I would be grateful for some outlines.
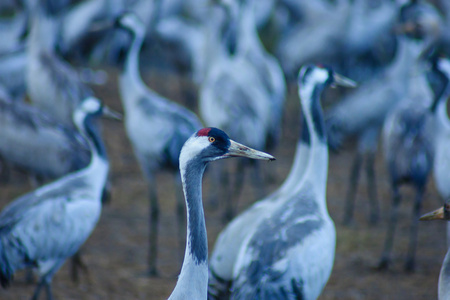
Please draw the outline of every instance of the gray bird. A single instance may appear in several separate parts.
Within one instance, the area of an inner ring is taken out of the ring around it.
[[[383,251],[378,266],[381,270],[387,268],[391,260],[391,250],[393,245],[395,229],[398,217],[398,212],[401,199],[399,187],[404,184],[411,184],[416,189],[416,197],[414,201],[409,245],[405,265],[405,271],[413,271],[415,267],[415,256],[417,240],[417,230],[420,211],[428,177],[432,169],[434,154],[434,130],[433,121],[436,104],[441,100],[440,95],[433,95],[431,88],[427,80],[422,60],[415,63],[415,69],[409,76],[409,91],[387,117],[383,129],[383,152],[390,177],[390,183],[392,190],[392,202]]]
[[[376,223],[379,217],[379,211],[376,190],[374,162],[380,133],[385,119],[388,114],[397,104],[407,91],[408,85],[408,79],[411,73],[411,69],[422,48],[414,42],[402,36],[398,36],[398,47],[394,60],[377,75],[361,84],[358,88],[348,94],[335,105],[326,111],[326,122],[329,146],[333,149],[339,149],[346,139],[353,137],[358,138],[357,148],[350,174],[344,214],[343,223],[348,224],[352,222],[355,199],[360,170],[365,159],[366,161],[366,172],[368,180],[368,197],[371,205],[369,219],[372,224]]]
[[[88,141],[92,154],[91,161],[86,168],[67,175],[58,180],[41,187],[14,200],[0,211],[0,283],[5,287],[9,285],[15,272],[26,267],[35,267],[38,271],[40,278],[32,299],[38,299],[41,289],[46,288],[48,299],[52,299],[51,282],[53,277],[69,256],[74,255],[92,232],[99,218],[101,210],[101,197],[109,169],[109,164],[106,158],[106,152],[94,121],[100,115],[109,115],[115,117],[110,110],[103,106],[98,99],[88,97],[76,111],[74,115],[74,122]]]
[[[157,275],[156,261],[157,257],[157,243],[159,216],[159,207],[157,194],[156,175],[158,171],[167,170],[172,172],[176,185],[180,184],[179,174],[176,172],[178,165],[180,151],[184,143],[191,135],[195,131],[202,127],[201,122],[193,112],[159,95],[147,87],[142,80],[139,73],[139,54],[145,33],[145,27],[135,14],[125,13],[116,20],[116,26],[130,34],[133,40],[127,51],[126,60],[119,77],[119,85],[121,98],[125,113],[125,128],[149,187],[150,211],[150,228],[148,274]],[[180,245],[184,242],[182,235],[184,224],[182,195],[177,195],[177,214]]]
[[[335,245],[335,229],[334,224],[327,212],[325,194],[328,166],[328,150],[320,100],[321,93],[328,86],[333,83],[354,87],[354,83],[325,68],[311,65],[306,65],[299,71],[299,95],[301,100],[303,123],[302,134],[298,145],[294,164],[288,177],[283,185],[271,195],[259,201],[234,219],[220,234],[213,250],[210,263],[209,295],[211,299],[280,299],[317,299],[330,276],[334,259]]]
[[[62,176],[85,167],[89,164],[91,153],[87,141],[78,131],[71,127],[68,127],[56,121],[36,107],[32,106],[25,102],[9,101],[0,98],[0,126],[2,129],[0,132],[0,157],[10,166],[16,167],[42,180],[58,178]]]
[[[93,95],[92,90],[85,84],[81,80],[78,73],[72,66],[56,54],[55,49],[58,25],[56,17],[52,14],[49,7],[45,5],[47,0],[42,0],[37,3],[31,5],[32,13],[33,11],[30,36],[28,40],[28,60],[26,78],[27,90],[33,104],[40,108],[47,113],[52,115],[55,119],[64,124],[73,127],[72,116],[74,110],[82,100]]]
[[[186,249],[182,267],[177,283],[169,299],[173,300],[196,299],[207,300],[208,276],[208,247],[206,230],[202,199],[202,179],[205,168],[209,162],[232,157],[243,157],[261,160],[275,160],[274,156],[255,150],[231,140],[226,133],[219,129],[215,128],[203,128],[192,135],[186,142],[181,151],[179,160],[180,164],[179,166],[187,210],[187,226]]]

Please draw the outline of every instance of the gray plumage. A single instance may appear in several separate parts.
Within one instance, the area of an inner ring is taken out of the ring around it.
[[[0,126],[2,129],[0,132],[0,157],[9,164],[25,171],[42,179],[54,179],[85,167],[89,163],[91,154],[87,141],[79,132],[56,121],[40,110],[24,102],[8,101],[0,99]]]
[[[302,133],[298,146],[294,164],[288,177],[282,186],[271,195],[258,202],[238,216],[222,231],[218,238],[211,256],[209,287],[209,295],[211,299],[316,299],[320,294],[330,275],[334,259],[335,243],[335,228],[326,208],[325,192],[328,168],[328,154],[320,98],[322,90],[334,81],[334,73],[330,70],[314,66],[304,66],[299,73],[299,95],[301,100],[303,123]]]
[[[432,108],[436,106],[431,103],[439,101],[439,97],[433,94],[428,82],[424,71],[423,62],[419,61],[413,65],[413,72],[406,78],[409,86],[408,92],[400,102],[391,112],[385,121],[383,129],[383,152],[390,177],[390,183],[392,190],[392,204],[383,251],[379,264],[379,268],[387,268],[390,263],[391,250],[393,245],[394,233],[398,216],[398,209],[401,199],[399,188],[402,184],[411,184],[416,190],[416,197],[414,202],[409,246],[405,264],[405,270],[413,271],[415,267],[415,254],[417,239],[417,229],[423,195],[425,191],[428,176],[432,169],[434,154],[433,138],[434,132]]]
[[[351,92],[326,112],[326,122],[328,137],[328,142],[331,148],[338,149],[349,137],[357,137],[358,141],[357,149],[350,174],[344,217],[344,223],[349,224],[353,218],[353,210],[360,169],[365,158],[366,160],[366,170],[368,178],[368,195],[371,202],[370,217],[370,222],[375,223],[378,219],[378,205],[376,197],[374,166],[374,161],[380,132],[386,117],[390,111],[400,100],[407,91],[409,82],[405,79],[411,75],[411,68],[421,49],[415,42],[399,35],[398,40],[397,52],[394,59],[390,65],[386,66],[384,70],[372,78],[362,83],[355,91]]]
[[[194,113],[183,107],[164,98],[148,88],[143,82],[139,73],[139,53],[144,38],[145,27],[135,14],[128,13],[119,17],[116,23],[118,27],[126,31],[132,36],[133,40],[129,47],[124,68],[119,77],[119,83],[121,98],[125,113],[125,128],[143,172],[149,184],[151,213],[150,236],[149,271],[150,275],[156,275],[157,229],[158,223],[158,204],[155,179],[156,173],[164,169],[172,171],[177,184],[180,180],[177,172],[179,154],[184,143],[196,130],[203,126]],[[180,245],[183,239],[181,233],[183,229],[183,203],[181,195],[177,195],[177,212],[180,235]]]
[[[74,110],[82,100],[93,94],[90,88],[82,82],[78,74],[73,67],[57,55],[54,49],[57,36],[57,23],[55,17],[51,15],[45,10],[45,6],[38,6],[33,8],[32,23],[30,35],[28,42],[28,60],[26,80],[28,93],[33,103],[47,113],[51,114],[55,119],[64,124],[73,127],[72,116]]]
[[[36,267],[39,273],[40,281],[32,298],[37,299],[42,287],[46,288],[49,299],[52,299],[50,286],[52,278],[68,257],[72,256],[90,235],[99,218],[101,210],[101,196],[105,183],[109,167],[104,148],[95,126],[92,122],[94,118],[102,113],[103,108],[98,100],[93,98],[87,98],[74,115],[74,122],[82,134],[86,136],[93,154],[89,165],[83,169],[65,176],[32,192],[18,198],[5,207],[0,214],[0,278],[2,286],[7,286],[12,279],[13,274],[18,270],[27,267]]]

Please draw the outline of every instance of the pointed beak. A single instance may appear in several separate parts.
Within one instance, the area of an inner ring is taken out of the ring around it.
[[[444,220],[446,219],[444,215],[444,207],[441,207],[441,208],[426,214],[419,218],[419,220],[423,221],[438,220]]]
[[[244,157],[252,159],[263,160],[276,160],[274,159],[276,158],[269,154],[259,151],[255,150],[251,148],[236,142],[232,140],[230,140],[231,143],[227,154],[224,155],[224,157]]]
[[[337,73],[334,73],[333,76],[334,81],[332,85],[333,86],[339,85],[340,86],[353,88],[357,87],[357,83],[354,81],[344,76]]]
[[[123,117],[119,112],[117,112],[106,106],[103,106],[103,108],[102,113],[103,117],[114,120],[118,121],[122,121]]]

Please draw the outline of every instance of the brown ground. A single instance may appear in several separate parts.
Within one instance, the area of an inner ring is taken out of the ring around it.
[[[159,268],[163,278],[152,279],[141,276],[146,268],[147,234],[147,216],[148,206],[146,186],[123,130],[123,125],[106,121],[104,125],[106,142],[110,155],[112,167],[111,177],[113,186],[111,203],[104,207],[101,219],[97,227],[83,248],[85,261],[89,267],[89,275],[82,274],[78,285],[70,281],[67,263],[56,275],[53,282],[53,290],[56,299],[167,299],[176,283],[176,276],[181,264],[177,249],[174,210],[174,197],[170,174],[162,174],[159,178],[159,194],[162,201],[162,215]],[[328,209],[337,226],[337,245],[335,263],[331,277],[320,299],[436,299],[439,269],[446,251],[445,234],[445,224],[441,222],[421,223],[417,255],[417,271],[412,274],[404,273],[403,265],[408,238],[413,193],[409,188],[404,189],[407,193],[402,204],[399,223],[394,247],[393,264],[389,271],[379,272],[372,269],[381,253],[390,203],[390,194],[386,171],[380,154],[377,163],[378,192],[383,216],[378,227],[369,227],[367,219],[368,203],[366,199],[366,182],[363,178],[357,197],[356,218],[354,225],[347,227],[341,226],[348,174],[354,150],[349,146],[338,155],[331,155],[328,182]],[[268,185],[267,191],[275,190],[284,179],[291,165],[298,131],[298,103],[295,87],[289,93],[284,126],[283,137],[276,153],[277,161],[264,167],[276,169],[276,176]],[[182,90],[192,89],[192,85],[163,74],[152,74],[146,77],[149,84],[162,94],[183,102],[181,95]],[[25,284],[23,273],[17,273],[13,284],[8,290],[0,289],[0,300],[29,299],[35,286]],[[31,189],[28,183],[16,179],[11,183],[0,187],[0,207],[6,205],[9,201]],[[110,75],[108,85],[96,89],[98,96],[117,111],[122,111],[116,87],[116,75]],[[210,249],[223,226],[220,221],[220,210],[213,211],[206,206],[206,219]],[[437,208],[441,203],[433,186],[429,184],[422,212]],[[253,191],[247,185],[240,199],[240,210],[244,209],[255,200]],[[207,172],[204,183],[204,196],[214,187]]]

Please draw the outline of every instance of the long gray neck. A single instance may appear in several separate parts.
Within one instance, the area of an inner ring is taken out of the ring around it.
[[[187,238],[185,255],[180,275],[176,286],[172,294],[169,299],[207,299],[208,272],[208,251],[207,238],[204,214],[202,202],[202,191],[201,187],[203,174],[206,166],[203,162],[191,158],[185,165],[180,166],[183,188],[187,209]]]
[[[128,49],[125,62],[124,68],[121,72],[120,76],[120,80],[121,90],[136,89],[141,89],[145,90],[146,87],[140,76],[139,71],[139,56],[140,50],[142,46],[144,38],[144,34],[139,32],[139,30],[132,31],[133,39],[131,46]]]
[[[314,187],[316,193],[319,199],[325,199],[327,177],[328,171],[328,149],[323,114],[320,101],[321,94],[325,87],[325,83],[317,83],[317,84],[305,86],[304,87],[300,86],[299,90],[304,120],[304,126],[306,122],[307,131],[303,130],[301,140],[305,145],[309,145],[309,152],[306,169],[304,172],[304,176],[305,180],[309,180]],[[319,203],[325,211],[326,209],[326,203]]]

